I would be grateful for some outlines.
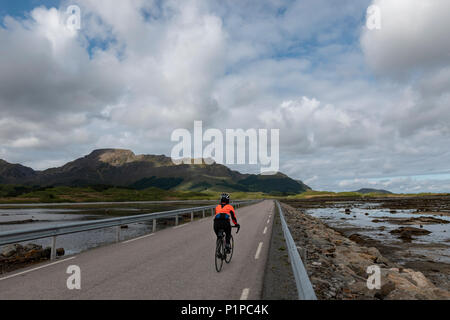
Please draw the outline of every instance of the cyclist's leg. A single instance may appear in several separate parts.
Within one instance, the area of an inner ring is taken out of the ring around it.
[[[225,221],[227,222],[224,225],[224,230],[226,234],[226,243],[228,247],[230,245],[231,231],[231,225],[229,221]]]
[[[214,221],[213,228],[215,233],[217,237],[219,236],[219,232],[221,228],[220,223],[220,221],[216,219]]]

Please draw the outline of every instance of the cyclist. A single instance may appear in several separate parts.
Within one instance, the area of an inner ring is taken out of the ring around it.
[[[215,210],[214,229],[217,236],[220,230],[224,230],[226,237],[226,252],[230,254],[231,245],[230,247],[231,230],[230,217],[236,227],[240,228],[240,226],[237,222],[235,210],[229,203],[230,199],[230,195],[225,193],[221,195],[220,205],[217,206]]]

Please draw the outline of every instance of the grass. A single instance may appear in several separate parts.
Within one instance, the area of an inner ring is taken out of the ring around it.
[[[180,200],[217,200],[220,196],[221,192],[207,191],[198,192],[194,191],[172,191],[164,190],[152,187],[143,190],[139,190],[128,188],[100,186],[84,187],[63,187],[65,186],[42,188],[34,187],[0,186],[0,203],[6,204],[19,203],[68,203],[91,202],[114,202],[137,201],[157,201]],[[253,193],[237,192],[233,194],[233,200],[258,199],[264,198],[264,194],[260,193]]]
[[[142,190],[138,190],[129,188],[105,186],[101,185],[88,187],[66,187],[62,186],[45,188],[39,187],[20,186],[0,185],[0,203],[8,204],[17,203],[60,203],[99,202],[151,201],[186,200],[217,200],[220,196],[221,192],[212,190],[198,191],[174,190],[164,190],[153,187]],[[309,191],[294,195],[282,195],[267,194],[260,192],[238,192],[231,192],[232,200],[261,199],[265,198],[294,200],[297,199],[306,199],[318,197],[358,197],[362,198],[379,197],[411,197],[434,196],[444,196],[450,194],[423,193],[419,194],[396,194],[382,195],[374,193],[367,194],[363,194],[352,192],[347,192]]]
[[[335,197],[364,198],[387,197],[387,198],[406,197],[416,197],[437,196],[449,196],[450,194],[446,193],[429,193],[407,194],[391,194],[369,193],[365,194],[354,192],[340,192],[318,191],[308,191],[303,193],[286,197],[284,199],[292,200],[299,199],[307,199],[319,197]]]
[[[167,191],[155,188],[150,188],[142,190],[137,190],[125,188],[110,187],[103,190],[93,187],[52,187],[43,189],[35,190],[14,196],[4,196],[0,197],[0,203],[58,203],[67,202],[71,203],[84,202],[113,202],[136,201],[157,201],[179,199],[208,199],[210,195],[199,192],[191,192]]]
[[[337,192],[319,191],[312,191],[312,190],[303,193],[286,197],[288,199],[305,199],[317,197],[361,197],[366,196],[360,193],[352,192],[343,192],[335,193]]]

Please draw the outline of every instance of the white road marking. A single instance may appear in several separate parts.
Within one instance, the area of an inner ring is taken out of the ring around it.
[[[132,239],[125,241],[121,242],[125,244],[128,243],[142,239],[149,237],[154,235],[154,233],[147,235]]]
[[[263,234],[266,234],[267,230],[267,228],[266,226],[263,232]]]
[[[190,224],[191,223],[187,223],[177,226],[173,227],[173,229],[176,229],[181,228],[185,226]]]
[[[259,259],[259,258],[263,244],[263,242],[260,242],[257,249],[255,256],[255,260]]]
[[[21,275],[35,271],[40,269],[54,265],[68,261],[77,258],[75,257],[72,257],[59,261],[51,263],[35,268],[25,271],[8,276],[1,278],[0,277],[0,281],[8,279]]]
[[[271,223],[270,222],[270,219],[268,219],[267,224]]]
[[[243,289],[240,300],[247,300],[248,298],[250,289],[248,288],[244,288],[246,289]]]

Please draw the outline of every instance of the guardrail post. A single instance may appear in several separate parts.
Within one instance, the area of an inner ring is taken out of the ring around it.
[[[158,219],[153,219],[153,233],[157,232],[156,231],[156,226],[157,222],[155,221]]]
[[[51,254],[50,258],[51,260],[55,260],[56,258],[56,236],[54,236],[52,237],[51,248]]]
[[[214,208],[211,208],[211,216],[215,215],[214,214]]]
[[[120,231],[121,227],[119,226],[117,226],[116,229],[116,241],[117,243],[120,242]]]
[[[307,251],[306,249],[301,247],[297,247],[297,248],[299,251],[300,256],[302,260],[302,261],[306,261],[307,257]]]
[[[175,225],[178,226],[179,222],[179,217],[180,216],[176,215]]]
[[[202,218],[205,218],[205,210],[203,210],[202,213]]]
[[[191,222],[195,221],[194,220],[194,213],[192,210],[191,215]]]

